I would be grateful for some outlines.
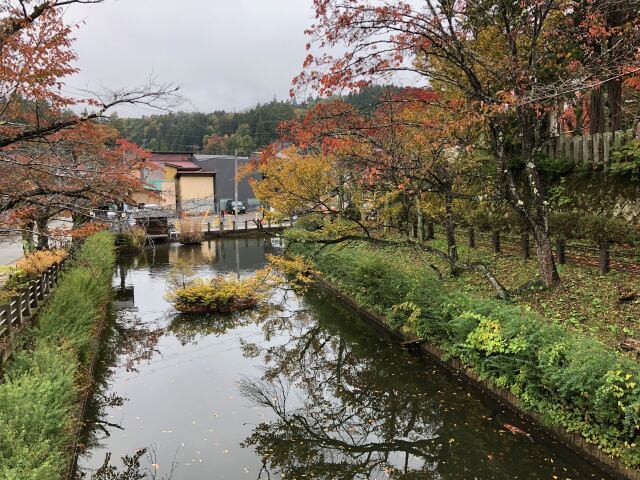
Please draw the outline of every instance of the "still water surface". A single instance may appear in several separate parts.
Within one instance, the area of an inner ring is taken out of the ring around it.
[[[540,434],[530,425],[508,413],[429,360],[413,356],[388,335],[355,314],[323,290],[313,289],[301,298],[288,291],[278,291],[271,300],[271,308],[234,316],[186,316],[178,314],[165,299],[167,273],[180,258],[194,263],[199,274],[229,273],[243,276],[266,264],[265,253],[274,249],[269,239],[233,239],[207,242],[200,246],[161,245],[138,256],[121,256],[114,276],[116,321],[106,346],[100,370],[101,385],[90,404],[93,418],[79,464],[89,477],[110,452],[113,463],[143,447],[149,449],[143,460],[145,469],[152,464],[160,479],[173,471],[172,479],[508,479],[568,479],[607,478],[600,471]],[[516,425],[530,435],[512,434],[504,425]]]

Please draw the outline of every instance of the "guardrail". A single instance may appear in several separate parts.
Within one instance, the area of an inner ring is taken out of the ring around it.
[[[260,231],[258,230],[270,231],[274,229],[281,229],[291,227],[295,224],[295,219],[286,218],[277,222],[269,220],[265,221],[264,220],[258,221],[251,219],[240,219],[237,225],[233,216],[229,216],[222,220],[214,217],[213,221],[202,222],[202,229],[203,233],[218,233],[222,234],[226,232]]]
[[[55,264],[42,273],[37,279],[29,281],[28,286],[21,289],[19,294],[11,298],[8,304],[0,305],[0,367],[12,355],[14,335],[27,325],[32,322],[36,311],[51,293],[58,283],[61,272],[64,268],[65,260]]]

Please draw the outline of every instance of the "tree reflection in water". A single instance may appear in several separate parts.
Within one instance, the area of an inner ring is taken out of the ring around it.
[[[343,337],[335,335],[305,312],[268,319],[263,327],[272,333],[278,328],[284,329],[291,338],[287,343],[268,348],[263,355],[267,369],[261,380],[243,380],[240,385],[241,393],[256,405],[268,408],[276,415],[276,421],[260,423],[242,445],[254,447],[264,460],[263,473],[268,478],[270,470],[279,470],[287,478],[374,478],[379,474],[387,474],[397,479],[401,471],[406,479],[412,473],[422,475],[432,471],[441,421],[431,398],[389,387],[388,371],[377,367],[375,358],[367,358],[358,351],[358,346]]]
[[[416,478],[530,478],[516,474],[518,470],[530,473],[537,470],[534,458],[545,458],[539,449],[535,454],[526,455],[527,450],[539,448],[518,437],[501,434],[502,420],[495,419],[482,401],[470,394],[459,381],[434,366],[413,357],[390,342],[386,336],[344,309],[330,306],[325,294],[315,292],[307,296],[312,312],[287,311],[263,320],[262,327],[267,337],[281,331],[288,341],[260,350],[258,346],[242,348],[255,352],[260,351],[266,369],[260,380],[245,378],[239,385],[242,393],[253,405],[271,410],[274,420],[261,422],[243,443],[244,447],[253,447],[262,458],[263,466],[258,478],[270,478],[276,472],[286,478],[350,479],[379,478],[409,479]],[[508,458],[517,458],[524,466],[511,469]],[[556,469],[547,465],[542,467],[550,472]]]
[[[104,410],[109,403],[122,401],[109,393],[121,389],[133,398],[127,404],[129,419],[143,411],[146,424],[131,421],[126,425],[134,446],[152,445],[161,440],[159,464],[169,465],[174,451],[157,429],[164,428],[164,412],[188,442],[189,448],[209,453],[201,466],[189,465],[188,456],[181,462],[178,478],[243,478],[245,474],[265,478],[306,479],[461,479],[602,478],[594,469],[557,447],[549,448],[530,427],[522,426],[536,442],[503,429],[505,422],[523,426],[512,415],[492,413],[493,403],[468,390],[463,383],[427,361],[415,358],[324,291],[312,290],[303,296],[285,288],[276,293],[269,307],[227,316],[178,316],[162,298],[170,265],[168,256],[183,254],[170,247],[159,249],[154,258],[120,259],[116,307],[122,308],[106,345],[86,443],[95,456],[112,450],[119,457],[127,441],[123,433],[106,437],[112,429]],[[152,383],[123,381],[109,385],[113,370],[150,374],[167,367]],[[128,268],[138,269],[132,280],[139,301],[134,303],[133,290],[124,280]],[[249,375],[238,386],[248,401],[239,406],[235,388],[238,375]],[[146,415],[147,404],[135,396],[149,391],[158,396],[141,397],[159,407]],[[217,257],[221,271],[229,271],[224,247]],[[167,388],[164,381],[179,380],[180,388]],[[239,443],[248,448],[219,451]],[[84,464],[98,469],[100,463],[93,461]],[[206,350],[206,354],[194,359],[193,353]],[[185,362],[170,362],[181,355]],[[140,267],[151,260],[159,263]],[[189,347],[201,342],[202,349]],[[203,274],[211,274],[203,265]],[[170,359],[163,365],[163,355]]]

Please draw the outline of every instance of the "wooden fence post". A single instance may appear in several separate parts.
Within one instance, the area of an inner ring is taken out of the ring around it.
[[[31,288],[27,287],[22,290],[23,296],[24,299],[25,297],[26,305],[26,314],[28,317],[32,317],[31,299],[30,296],[30,289]]]
[[[426,234],[426,239],[429,240],[434,239],[435,235],[434,234],[434,225],[432,221],[428,221],[426,225],[427,229]]]
[[[476,247],[475,236],[475,232],[474,227],[469,227],[468,230],[468,243],[470,248],[474,248]]]
[[[11,307],[10,302],[9,304],[1,306],[0,308],[0,312],[4,311],[5,317],[5,322],[7,329],[7,336],[12,339],[13,337],[13,327],[12,322]]]
[[[17,304],[17,312],[18,324],[22,326],[24,322],[23,311],[23,293],[21,290],[16,298]]]
[[[43,295],[44,295],[48,296],[50,293],[49,274],[47,269],[43,274],[42,273],[41,280]]]
[[[563,238],[559,238],[556,242],[556,259],[557,263],[562,265],[566,263],[566,243],[564,239]]]
[[[600,156],[601,151],[600,144],[601,146],[602,134],[597,132],[596,134],[592,134],[593,154],[593,166],[595,167],[601,163],[601,154]]]
[[[590,165],[593,151],[592,146],[591,135],[583,135],[582,147],[582,160],[583,164],[586,164]]]
[[[602,134],[603,148],[603,160],[606,167],[610,162],[610,152],[612,137],[612,133],[610,132],[605,132]]]
[[[38,300],[44,300],[44,291],[42,279],[41,275],[36,281],[36,286],[37,290],[36,291],[38,298]]]
[[[521,251],[523,259],[528,260],[530,257],[530,245],[529,236],[527,232],[522,232],[521,235]]]
[[[621,147],[623,143],[623,134],[621,131],[618,131],[614,132],[614,138],[613,143],[614,149],[617,149]]]
[[[32,307],[33,309],[37,308],[38,304],[38,300],[37,282],[35,281],[30,281],[29,284],[30,297],[30,302],[32,302]]]
[[[498,230],[494,230],[492,236],[492,242],[493,252],[496,253],[500,253],[501,249],[500,240],[500,233]]]
[[[52,288],[54,288],[53,279],[53,267],[49,267],[47,274],[48,293],[51,293]]]
[[[601,274],[607,274],[610,269],[610,254],[609,243],[606,241],[602,241],[599,246],[599,269]]]
[[[573,163],[574,165],[578,165],[582,163],[582,140],[583,140],[582,136],[578,136],[573,139],[574,144],[573,153]]]

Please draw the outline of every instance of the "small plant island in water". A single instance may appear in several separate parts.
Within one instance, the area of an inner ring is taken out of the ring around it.
[[[255,288],[257,283],[255,276],[244,279],[235,279],[219,276],[207,279],[195,279],[185,286],[170,293],[169,297],[178,311],[185,313],[227,313],[249,309],[255,307],[263,294],[260,290]]]
[[[181,263],[176,265],[170,275],[170,289],[167,296],[177,310],[183,313],[228,313],[250,309],[255,307],[275,289],[283,285],[286,280],[285,275],[295,288],[303,288],[310,281],[308,266],[299,258],[287,259],[282,257],[268,256],[269,264],[264,268],[256,271],[253,275],[241,278],[219,275],[209,278],[193,278],[193,271],[189,264]]]

